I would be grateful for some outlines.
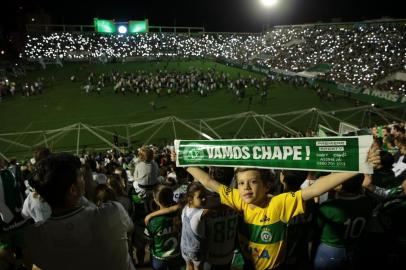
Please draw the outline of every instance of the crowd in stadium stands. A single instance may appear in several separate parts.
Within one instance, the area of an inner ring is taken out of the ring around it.
[[[369,88],[389,74],[406,69],[405,56],[406,41],[404,37],[406,30],[405,24],[396,25],[366,25],[355,27],[333,27],[329,26],[311,27],[291,27],[274,29],[266,35],[268,46],[262,51],[268,55],[262,62],[267,66],[296,72],[305,70],[319,64],[331,64],[331,69],[326,75],[327,79],[343,83],[348,83],[356,86]]]
[[[127,57],[142,57],[155,59],[162,57],[223,57],[237,61],[245,61],[252,47],[257,46],[260,36],[222,35],[194,35],[190,36],[185,34],[163,34],[153,33],[142,35],[111,35],[64,33],[54,33],[49,35],[29,36],[25,53],[27,58],[63,59],[80,60],[85,60],[90,58],[97,59],[101,57],[105,57],[109,59],[119,59]]]
[[[187,269],[230,269],[230,265],[247,269],[380,269],[394,269],[403,263],[406,250],[406,146],[405,122],[383,127],[374,127],[370,130],[374,137],[373,149],[369,155],[369,162],[374,165],[374,173],[370,175],[345,173],[307,172],[283,170],[211,167],[204,170],[194,167],[184,169],[175,166],[173,147],[142,146],[136,152],[123,154],[114,149],[104,153],[83,153],[78,157],[68,154],[51,153],[47,148],[38,149],[30,161],[24,163],[0,161],[0,222],[2,230],[0,236],[0,269],[15,269],[24,263],[28,270],[32,264],[42,269],[130,269],[150,263],[153,269],[180,269],[186,265]],[[150,258],[144,262],[146,246],[150,252]]]
[[[80,60],[89,59],[121,59],[127,57],[139,57],[157,59],[164,57],[187,58],[193,57],[222,59],[241,64],[254,64],[269,68],[294,72],[301,72],[323,64],[329,66],[328,70],[323,71],[327,80],[363,88],[374,88],[379,81],[392,74],[406,69],[406,41],[404,37],[406,33],[406,25],[399,24],[367,24],[336,26],[323,25],[315,26],[298,26],[274,28],[264,34],[256,35],[194,34],[152,33],[141,35],[109,35],[66,33],[57,33],[29,36],[24,55],[29,59],[37,59],[41,57],[48,59]],[[406,91],[404,84],[400,84],[398,88],[384,88],[403,96]],[[387,84],[382,84],[380,90]]]
[[[391,80],[381,84],[377,84],[376,87],[377,89],[385,91],[389,91],[395,93],[402,93],[406,92],[406,86],[405,88],[406,83],[405,81]]]

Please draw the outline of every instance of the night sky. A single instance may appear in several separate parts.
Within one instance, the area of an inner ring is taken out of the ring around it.
[[[3,1],[0,11],[0,21],[3,31],[15,31],[19,25],[25,23],[36,14],[46,14],[52,24],[85,24],[92,25],[94,17],[119,21],[148,18],[151,26],[203,26],[208,31],[253,32],[262,31],[264,25],[268,24],[273,25],[339,21],[357,21],[385,17],[399,18],[406,17],[405,11],[401,8],[403,0],[388,0],[384,1],[368,0],[279,0],[279,4],[271,9],[266,9],[259,4],[259,0],[165,0],[161,1],[153,0],[113,1],[64,0],[43,1],[14,0],[10,1]],[[37,19],[35,23],[40,23],[42,19]]]

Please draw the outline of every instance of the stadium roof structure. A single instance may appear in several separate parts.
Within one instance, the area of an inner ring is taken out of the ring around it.
[[[334,134],[339,134],[341,125],[357,127],[366,127],[371,126],[371,116],[373,115],[379,118],[383,124],[390,124],[394,122],[404,121],[404,117],[399,117],[388,112],[394,108],[381,109],[372,105],[364,106],[333,111],[324,111],[314,108],[277,114],[258,114],[252,111],[212,118],[192,119],[184,119],[174,116],[170,116],[145,122],[113,125],[92,125],[80,122],[56,129],[7,133],[0,134],[0,156],[7,160],[11,157],[30,157],[34,149],[43,146],[51,148],[55,152],[72,152],[79,155],[84,149],[98,151],[113,149],[123,152],[132,145],[139,145],[156,143],[159,136],[164,136],[167,141],[174,139],[207,139],[252,138],[262,138],[277,135],[290,135],[295,136],[302,133],[294,128],[300,122],[308,124],[308,130],[318,130],[320,125]],[[110,139],[115,136],[121,141],[123,146],[115,145]],[[353,122],[354,116],[362,121],[357,125],[348,125]]]

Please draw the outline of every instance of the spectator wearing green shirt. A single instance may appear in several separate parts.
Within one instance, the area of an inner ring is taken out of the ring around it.
[[[158,216],[151,219],[147,225],[145,231],[146,236],[150,240],[152,268],[155,270],[180,269],[184,264],[180,252],[180,229],[181,227],[180,218],[177,212],[173,212]],[[171,188],[164,185],[159,185],[154,189],[153,196],[155,202],[161,210],[168,208],[174,205],[173,196],[173,192]]]
[[[370,199],[362,194],[362,186],[364,175],[359,173],[343,184],[335,199],[327,201],[320,206],[318,216],[318,222],[321,232],[320,244],[317,250],[314,265],[314,269],[351,269],[356,265],[359,254],[359,239],[363,234],[367,223],[372,215],[373,207]]]

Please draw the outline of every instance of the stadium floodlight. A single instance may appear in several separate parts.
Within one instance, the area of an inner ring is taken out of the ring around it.
[[[120,25],[118,28],[118,32],[121,34],[126,34],[127,32],[127,27],[123,25]]]
[[[278,1],[279,0],[260,0],[261,4],[266,7],[271,7],[276,5]]]

